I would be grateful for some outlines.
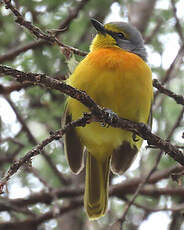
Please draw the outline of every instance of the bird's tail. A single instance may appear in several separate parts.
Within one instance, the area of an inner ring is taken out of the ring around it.
[[[86,167],[86,174],[85,189],[84,202],[85,208],[89,217],[89,219],[96,219],[104,215],[107,207],[108,190],[109,180],[109,174],[110,156],[109,156],[105,159],[100,161],[95,158],[92,154],[88,153],[87,152]]]

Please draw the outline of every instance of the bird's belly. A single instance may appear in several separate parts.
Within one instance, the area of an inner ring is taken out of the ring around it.
[[[93,56],[86,59],[80,66],[74,74],[69,80],[69,84],[79,89],[83,90],[100,106],[110,109],[121,117],[134,121],[147,123],[150,111],[152,95],[152,88],[151,73],[149,68],[140,58],[135,61],[135,54],[132,58],[130,56],[127,63],[126,56],[116,57],[114,61],[113,58],[109,59],[105,51],[105,53],[101,55],[102,59],[97,61]],[[89,152],[97,153],[103,155],[108,153],[111,154],[114,149],[121,145],[123,141],[128,141],[131,145],[135,144],[139,150],[142,140],[134,143],[132,137],[132,133],[118,128],[106,127],[102,127],[102,125],[94,121],[93,123],[89,124],[84,127],[78,127],[77,131],[83,143],[87,148]],[[82,113],[89,111],[87,108],[75,99],[69,98],[68,100],[69,112],[71,111],[73,120],[77,119],[82,116]],[[120,54],[124,55],[122,51]],[[88,65],[85,65],[87,61]]]
[[[84,128],[80,128],[82,127],[77,128],[77,131],[80,136],[83,143],[87,148],[89,152],[90,152],[99,158],[103,158],[103,157],[107,156],[107,154],[111,155],[114,149],[115,149],[122,144],[122,142],[126,140],[126,141],[130,142],[130,141],[132,134],[129,132],[121,129],[109,127],[104,127],[100,124],[96,122],[89,124]]]
[[[89,81],[87,85],[81,86],[80,89],[85,90],[87,94],[91,96],[96,103],[103,107],[110,109],[121,117],[140,122],[146,123],[148,119],[150,107],[150,101],[144,99],[147,97],[146,92],[148,93],[140,81],[133,80],[131,76],[125,76],[122,80],[121,76],[109,73],[109,70],[107,73],[103,73],[103,76],[99,76],[98,81],[92,78],[90,83]],[[133,145],[132,133],[121,129],[109,127],[103,127],[100,123],[94,122],[83,127],[77,128],[77,131],[83,143],[87,148],[89,152],[101,154],[102,155],[98,157],[104,156],[104,153],[108,154],[112,153],[114,149],[121,145],[123,141],[127,141]],[[74,99],[69,98],[70,109],[72,112],[72,116],[74,120],[82,116],[82,113],[89,111],[86,107]],[[140,141],[136,142],[136,146],[139,148],[141,144],[141,138]]]

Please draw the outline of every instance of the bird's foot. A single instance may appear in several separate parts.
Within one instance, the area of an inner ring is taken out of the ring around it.
[[[118,115],[110,109],[108,109],[104,108],[103,110],[105,113],[104,120],[105,121],[101,122],[101,124],[103,127],[107,127],[108,128],[109,126],[114,124],[118,119]]]
[[[132,138],[134,142],[137,142],[141,139],[137,138],[137,137],[136,133],[133,133],[132,136]]]

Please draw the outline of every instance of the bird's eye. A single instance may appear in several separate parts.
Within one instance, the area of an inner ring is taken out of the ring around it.
[[[120,39],[125,39],[125,37],[123,33],[117,33],[117,37]]]

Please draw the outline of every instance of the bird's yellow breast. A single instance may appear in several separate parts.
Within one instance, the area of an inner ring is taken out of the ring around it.
[[[151,71],[147,64],[139,57],[135,54],[124,51],[119,48],[100,48],[88,54],[86,58],[79,64],[74,72],[67,81],[67,83],[74,87],[85,91],[98,104],[103,107],[111,109],[121,117],[140,122],[147,123],[151,106],[152,94],[152,86]],[[113,150],[119,146],[125,140],[133,144],[132,135],[130,132],[112,127],[106,128],[101,126],[99,123],[95,122],[84,127],[77,128],[77,131],[83,143],[88,149],[91,152],[101,154],[107,153],[111,154]],[[89,110],[75,99],[68,98],[68,107],[69,111],[72,115],[72,119],[74,120],[80,117],[82,113]],[[141,144],[141,140],[135,144],[138,148]]]

